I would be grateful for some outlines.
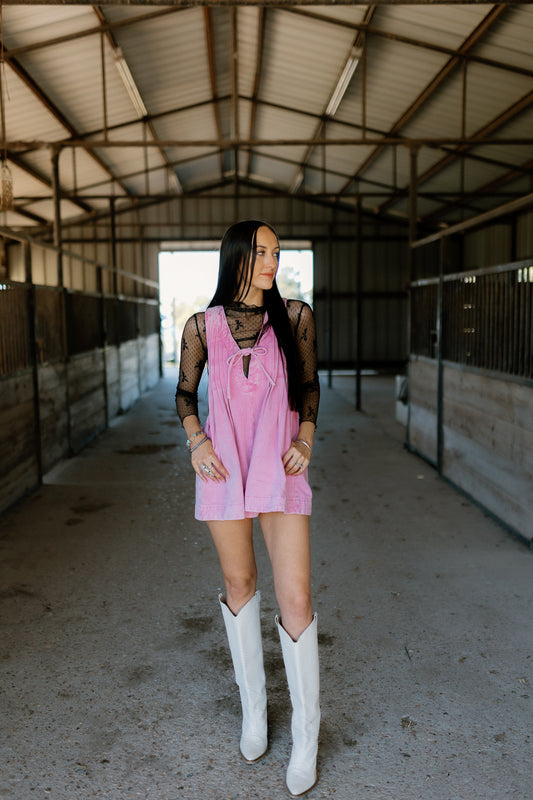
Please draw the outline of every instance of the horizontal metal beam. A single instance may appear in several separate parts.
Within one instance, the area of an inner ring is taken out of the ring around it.
[[[36,238],[30,235],[17,231],[10,227],[0,226],[0,237],[21,243],[25,243],[33,247],[38,248],[55,253],[60,253],[65,257],[96,267],[109,272],[123,276],[143,285],[158,289],[159,282],[116,267],[94,259],[89,258],[79,253],[67,250],[63,248]]]
[[[169,192],[156,192],[148,194],[135,194],[135,200],[174,200],[183,197],[204,197],[212,199],[229,199],[229,194],[214,194],[207,190],[195,188],[180,195]],[[393,190],[385,188],[381,190],[365,190],[343,193],[342,198],[354,198],[369,199],[388,197]],[[451,198],[459,204],[461,197],[457,191],[444,191],[440,192],[423,192],[417,193],[418,198],[433,200],[443,200]],[[288,190],[280,190],[276,191],[278,197],[295,197],[301,199],[308,197],[333,199],[337,197],[337,193],[329,191],[315,192],[309,195],[292,193]],[[110,194],[86,193],[80,195],[62,192],[61,199],[73,202],[80,198],[91,201],[101,201],[110,199]],[[523,197],[523,192],[513,191],[497,191],[489,193],[491,198],[517,199]],[[40,195],[25,195],[16,197],[17,203],[33,203],[42,201],[49,198]],[[247,193],[242,197],[248,199],[257,199],[264,198],[264,193]],[[114,197],[119,200],[128,200],[127,196]],[[473,195],[470,199],[477,199]]]
[[[365,33],[370,37],[375,37],[408,45],[413,47],[420,48],[450,56],[459,55],[457,50],[438,43],[411,37],[363,23],[356,23],[342,18],[332,17],[322,13],[294,7],[284,6],[284,10],[290,13],[321,22],[327,25],[333,25],[349,30],[358,30]],[[460,53],[461,62],[475,63],[528,76],[533,75],[533,70],[526,67],[496,60],[481,56],[476,53],[470,51],[466,53]]]
[[[135,0],[135,6],[170,6],[178,8],[186,8],[207,6],[218,7],[247,6],[261,6],[269,8],[292,6],[306,6],[351,5],[368,5],[367,1],[360,0],[209,0]],[[486,4],[486,0],[374,0],[373,5],[437,5],[441,4],[452,5],[477,5]],[[108,5],[119,6],[131,6],[131,0],[103,0],[98,4],[104,7]],[[57,5],[57,0],[25,0],[25,5]],[[69,5],[93,5],[92,0],[68,0]],[[20,0],[4,0],[3,5],[20,5]],[[491,5],[509,5],[508,0],[497,0]]]
[[[410,283],[411,288],[415,288],[432,285],[437,285],[441,282],[451,282],[460,280],[466,277],[492,275],[516,271],[519,269],[529,269],[531,266],[531,259],[499,265],[495,265],[479,268],[475,268],[454,273],[449,273],[439,276],[415,280]]]
[[[100,25],[92,27],[79,31],[73,31],[67,34],[38,41],[22,46],[10,48],[10,53],[11,57],[17,57],[41,49],[76,40],[127,27],[151,21],[165,15],[175,13],[181,9],[171,7],[159,10],[145,15],[137,16],[111,22],[104,22]],[[25,5],[46,5],[49,3],[30,3],[25,3]],[[4,2],[4,6],[11,3]],[[56,5],[55,2],[48,5]],[[105,3],[101,3],[98,5],[105,5]],[[113,3],[113,5],[118,5],[118,3]]]
[[[323,146],[351,146],[398,145],[408,147],[439,147],[452,146],[501,145],[528,146],[533,144],[533,137],[495,137],[490,134],[473,138],[451,137],[441,138],[437,137],[409,138],[403,136],[326,138],[314,139],[307,138],[281,139],[174,139],[140,140],[73,139],[51,142],[40,140],[27,140],[9,141],[4,144],[6,148],[15,152],[37,150],[53,147],[57,149],[73,147],[92,148],[124,148],[197,147],[217,147],[221,149],[234,149],[242,147],[275,147],[316,145]]]
[[[498,207],[490,210],[479,215],[444,229],[434,234],[412,242],[410,246],[413,248],[418,248],[450,236],[478,226],[497,218],[507,216],[525,208],[533,206],[533,193],[529,194]]]

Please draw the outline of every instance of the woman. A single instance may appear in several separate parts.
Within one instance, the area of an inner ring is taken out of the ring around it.
[[[311,603],[309,518],[311,511],[311,492],[307,479],[319,400],[314,319],[309,305],[297,300],[283,301],[275,283],[280,251],[277,235],[269,225],[259,221],[242,221],[230,227],[221,242],[218,287],[205,313],[197,313],[187,321],[182,338],[180,376],[176,394],[177,410],[186,431],[192,466],[196,473],[196,518],[206,521],[218,553],[226,587],[226,599],[219,598],[242,704],[243,717],[240,751],[246,761],[253,764],[267,751],[266,697],[259,610],[260,594],[256,589],[257,573],[252,537],[252,519],[258,516],[272,566],[280,617],[276,617],[292,703],[292,751],[287,773],[287,786],[292,797],[307,793],[317,782],[316,761],[320,715],[317,622]],[[209,415],[203,429],[198,418],[197,390],[206,360],[209,367]]]

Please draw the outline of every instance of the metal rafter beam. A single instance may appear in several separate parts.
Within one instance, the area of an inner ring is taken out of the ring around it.
[[[263,64],[266,8],[261,7],[258,11],[257,40],[256,51],[256,61],[254,83],[251,100],[252,105],[250,119],[249,134],[249,138],[254,138],[255,134],[259,92],[261,83]],[[253,151],[249,149],[248,154],[246,172],[246,179],[250,176]]]
[[[226,8],[242,6],[262,6],[270,8],[293,6],[325,6],[324,0],[136,0],[135,4],[139,6],[170,5],[176,8],[194,8],[206,6]],[[428,5],[428,2],[432,4],[463,5],[472,5],[485,4],[485,0],[376,0],[375,4],[379,6],[398,5]],[[360,0],[335,0],[335,5],[341,6],[368,5]],[[25,5],[57,5],[57,0],[26,0]],[[105,0],[101,5],[131,6],[131,0]],[[90,0],[69,0],[69,5],[91,5]],[[19,4],[19,0],[4,0],[4,5],[14,5]],[[496,0],[495,4],[509,4],[509,0]]]
[[[60,149],[73,147],[88,148],[101,148],[186,147],[219,147],[226,150],[234,149],[238,147],[258,147],[299,146],[313,144],[331,146],[384,145],[401,145],[408,148],[414,146],[420,147],[425,146],[433,148],[455,146],[470,148],[481,144],[494,145],[531,145],[531,136],[503,136],[496,139],[489,132],[474,134],[468,137],[412,137],[380,135],[321,138],[314,140],[308,137],[252,139],[226,138],[222,140],[208,138],[192,139],[158,139],[151,141],[139,140],[73,139],[53,142],[53,146]],[[52,144],[48,141],[36,140],[7,140],[6,147],[18,152],[49,148]],[[512,107],[520,106],[523,111],[531,102],[532,92]]]
[[[26,209],[21,205],[16,202],[11,210],[12,212],[24,217],[41,226],[45,226],[49,224],[49,220],[46,219]],[[44,198],[38,198],[42,200]]]
[[[239,93],[238,89],[239,77],[239,53],[238,30],[237,7],[232,7],[230,12],[231,22],[231,50],[232,64],[231,68],[232,82],[232,97],[233,135],[235,142],[233,150],[234,156],[234,176],[235,194],[238,195],[239,176],[240,124]]]
[[[505,141],[503,137],[496,140],[491,137],[500,128],[528,108],[533,102],[533,91],[531,91],[472,135],[469,140],[458,144],[456,149],[441,159],[417,178],[417,186],[428,180],[464,153],[470,148],[482,143],[494,144]],[[380,213],[386,212],[397,200],[403,198],[407,193],[408,189],[401,189],[384,204],[379,209]],[[531,138],[522,142],[522,144],[531,145]]]
[[[256,108],[263,106],[299,115],[319,121],[323,119],[318,114],[302,109],[264,100],[257,97],[239,94],[239,100],[253,103]],[[149,116],[150,120],[154,121],[160,118],[174,115],[210,105],[214,102],[219,103],[232,99],[230,94],[218,96],[215,100],[208,100],[159,112]],[[463,157],[507,169],[517,168],[513,164],[466,152]],[[345,120],[336,120],[335,125],[360,132],[363,130],[362,125],[349,122]],[[107,132],[115,132],[128,127],[139,120],[135,119],[108,126]],[[90,138],[104,135],[104,129],[98,128],[85,133],[83,137]],[[366,126],[366,132],[376,137],[385,137],[386,132],[375,128],[370,128]],[[443,151],[447,150],[447,146],[434,144],[435,147],[440,147]],[[172,162],[172,166],[179,166],[182,161]],[[130,176],[124,175],[122,179],[126,180]],[[186,163],[189,159],[184,159],[182,163]],[[249,139],[253,139],[253,131]],[[347,180],[349,175],[344,176]]]
[[[459,206],[464,207],[471,201],[482,196],[493,196],[502,187],[513,181],[521,178],[528,174],[531,175],[533,170],[533,158],[522,165],[516,167],[507,173],[493,180],[472,192],[460,196],[452,203],[448,203],[442,208],[426,216],[421,220],[424,224],[434,222]]]
[[[381,29],[370,25],[366,26],[361,23],[354,23],[297,7],[292,8],[284,5],[282,10],[292,14],[303,16],[323,23],[342,27],[348,29],[361,31],[372,37],[384,39],[443,54],[452,57],[456,54],[458,50],[431,42],[406,36]],[[523,75],[527,77],[533,77],[533,69],[487,58],[468,52],[461,57],[463,61],[480,64],[486,66]],[[508,3],[492,3],[496,6],[509,5],[516,5],[512,2]],[[431,1],[422,4],[426,5],[434,5]],[[390,5],[397,5],[402,3],[391,2]],[[381,5],[378,1],[375,5]]]
[[[21,156],[10,152],[7,152],[7,159],[19,169],[23,171],[34,179],[38,181],[52,191],[52,182],[50,178],[39,170],[25,163]],[[89,204],[78,199],[72,201],[84,211],[89,213],[93,210]],[[67,199],[68,192],[62,189],[60,195],[61,199]],[[40,199],[49,199],[41,197]]]
[[[10,49],[11,57],[18,57],[30,52],[64,43],[69,43],[73,41],[91,36],[97,35],[103,32],[110,32],[131,26],[136,25],[171,14],[175,14],[183,9],[173,7],[169,7],[143,15],[135,16],[130,18],[109,22],[105,21],[100,25],[60,36],[46,39],[26,45]],[[56,6],[55,2],[49,4]],[[30,3],[25,3],[25,5],[30,5]],[[4,5],[8,4],[4,1]]]
[[[212,13],[210,8],[204,7],[204,18],[208,66],[211,89],[213,110],[216,129],[219,139],[223,138],[222,128],[220,114],[220,106],[217,88],[215,56],[215,49],[213,27]],[[219,165],[221,178],[223,178],[224,172],[224,156],[223,151],[219,151]]]
[[[122,55],[120,47],[112,31],[106,28],[104,31],[103,27],[107,21],[101,9],[97,6],[93,6],[93,10],[100,22],[101,30],[101,34],[105,36],[112,50],[115,55],[119,54]],[[170,174],[173,176],[174,180],[178,180],[176,174],[169,165],[169,161],[167,155],[162,148],[159,148],[159,153]],[[158,137],[153,125],[152,121],[145,116],[143,119],[153,138],[157,140]],[[141,96],[137,86],[135,88],[140,97]]]
[[[424,89],[405,111],[388,132],[388,136],[396,136],[407,123],[431,97],[461,62],[461,58],[476,46],[493,24],[499,20],[502,15],[507,9],[503,6],[497,6],[492,8],[480,23],[464,41],[456,52],[426,86]],[[384,148],[379,145],[367,158],[341,190],[341,195],[350,185],[352,180],[357,180],[375,161]]]
[[[77,140],[81,136],[79,132],[65,116],[20,63],[16,58],[12,58],[9,51],[4,48],[4,59],[10,66],[17,75],[27,86],[34,95],[54,118],[66,129],[73,138]],[[101,168],[128,194],[128,191],[114,175],[106,163],[88,147],[84,146],[88,153]],[[7,144],[6,149],[10,149]]]
[[[303,180],[305,168],[315,148],[315,144],[310,144],[307,148],[298,170],[291,184],[291,191],[293,186],[297,188]],[[335,91],[335,87],[333,87],[330,96],[323,109],[320,120],[313,135],[313,140],[318,140],[324,130],[327,121],[326,114],[326,110]],[[355,48],[361,48],[364,43],[365,34],[359,30],[350,48],[349,53]],[[370,23],[375,12],[375,5],[370,5],[366,10],[363,23],[365,27]]]

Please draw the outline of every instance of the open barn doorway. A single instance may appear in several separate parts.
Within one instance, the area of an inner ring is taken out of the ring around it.
[[[166,243],[159,255],[159,277],[163,364],[176,365],[179,360],[181,336],[186,320],[195,312],[206,308],[215,291],[218,273],[218,242],[190,242],[186,243]],[[282,297],[302,299],[312,305],[313,295],[313,254],[310,241],[283,243],[277,281]]]

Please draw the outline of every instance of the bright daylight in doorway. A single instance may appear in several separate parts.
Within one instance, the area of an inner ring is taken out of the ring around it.
[[[177,363],[179,357],[179,349],[183,327],[189,316],[197,311],[205,309],[215,290],[217,281],[219,252],[211,251],[164,251],[159,254],[160,309],[162,322],[163,360]],[[309,248],[299,250],[282,250],[277,280],[279,290],[283,297],[302,299],[312,305],[313,285],[313,253]]]

